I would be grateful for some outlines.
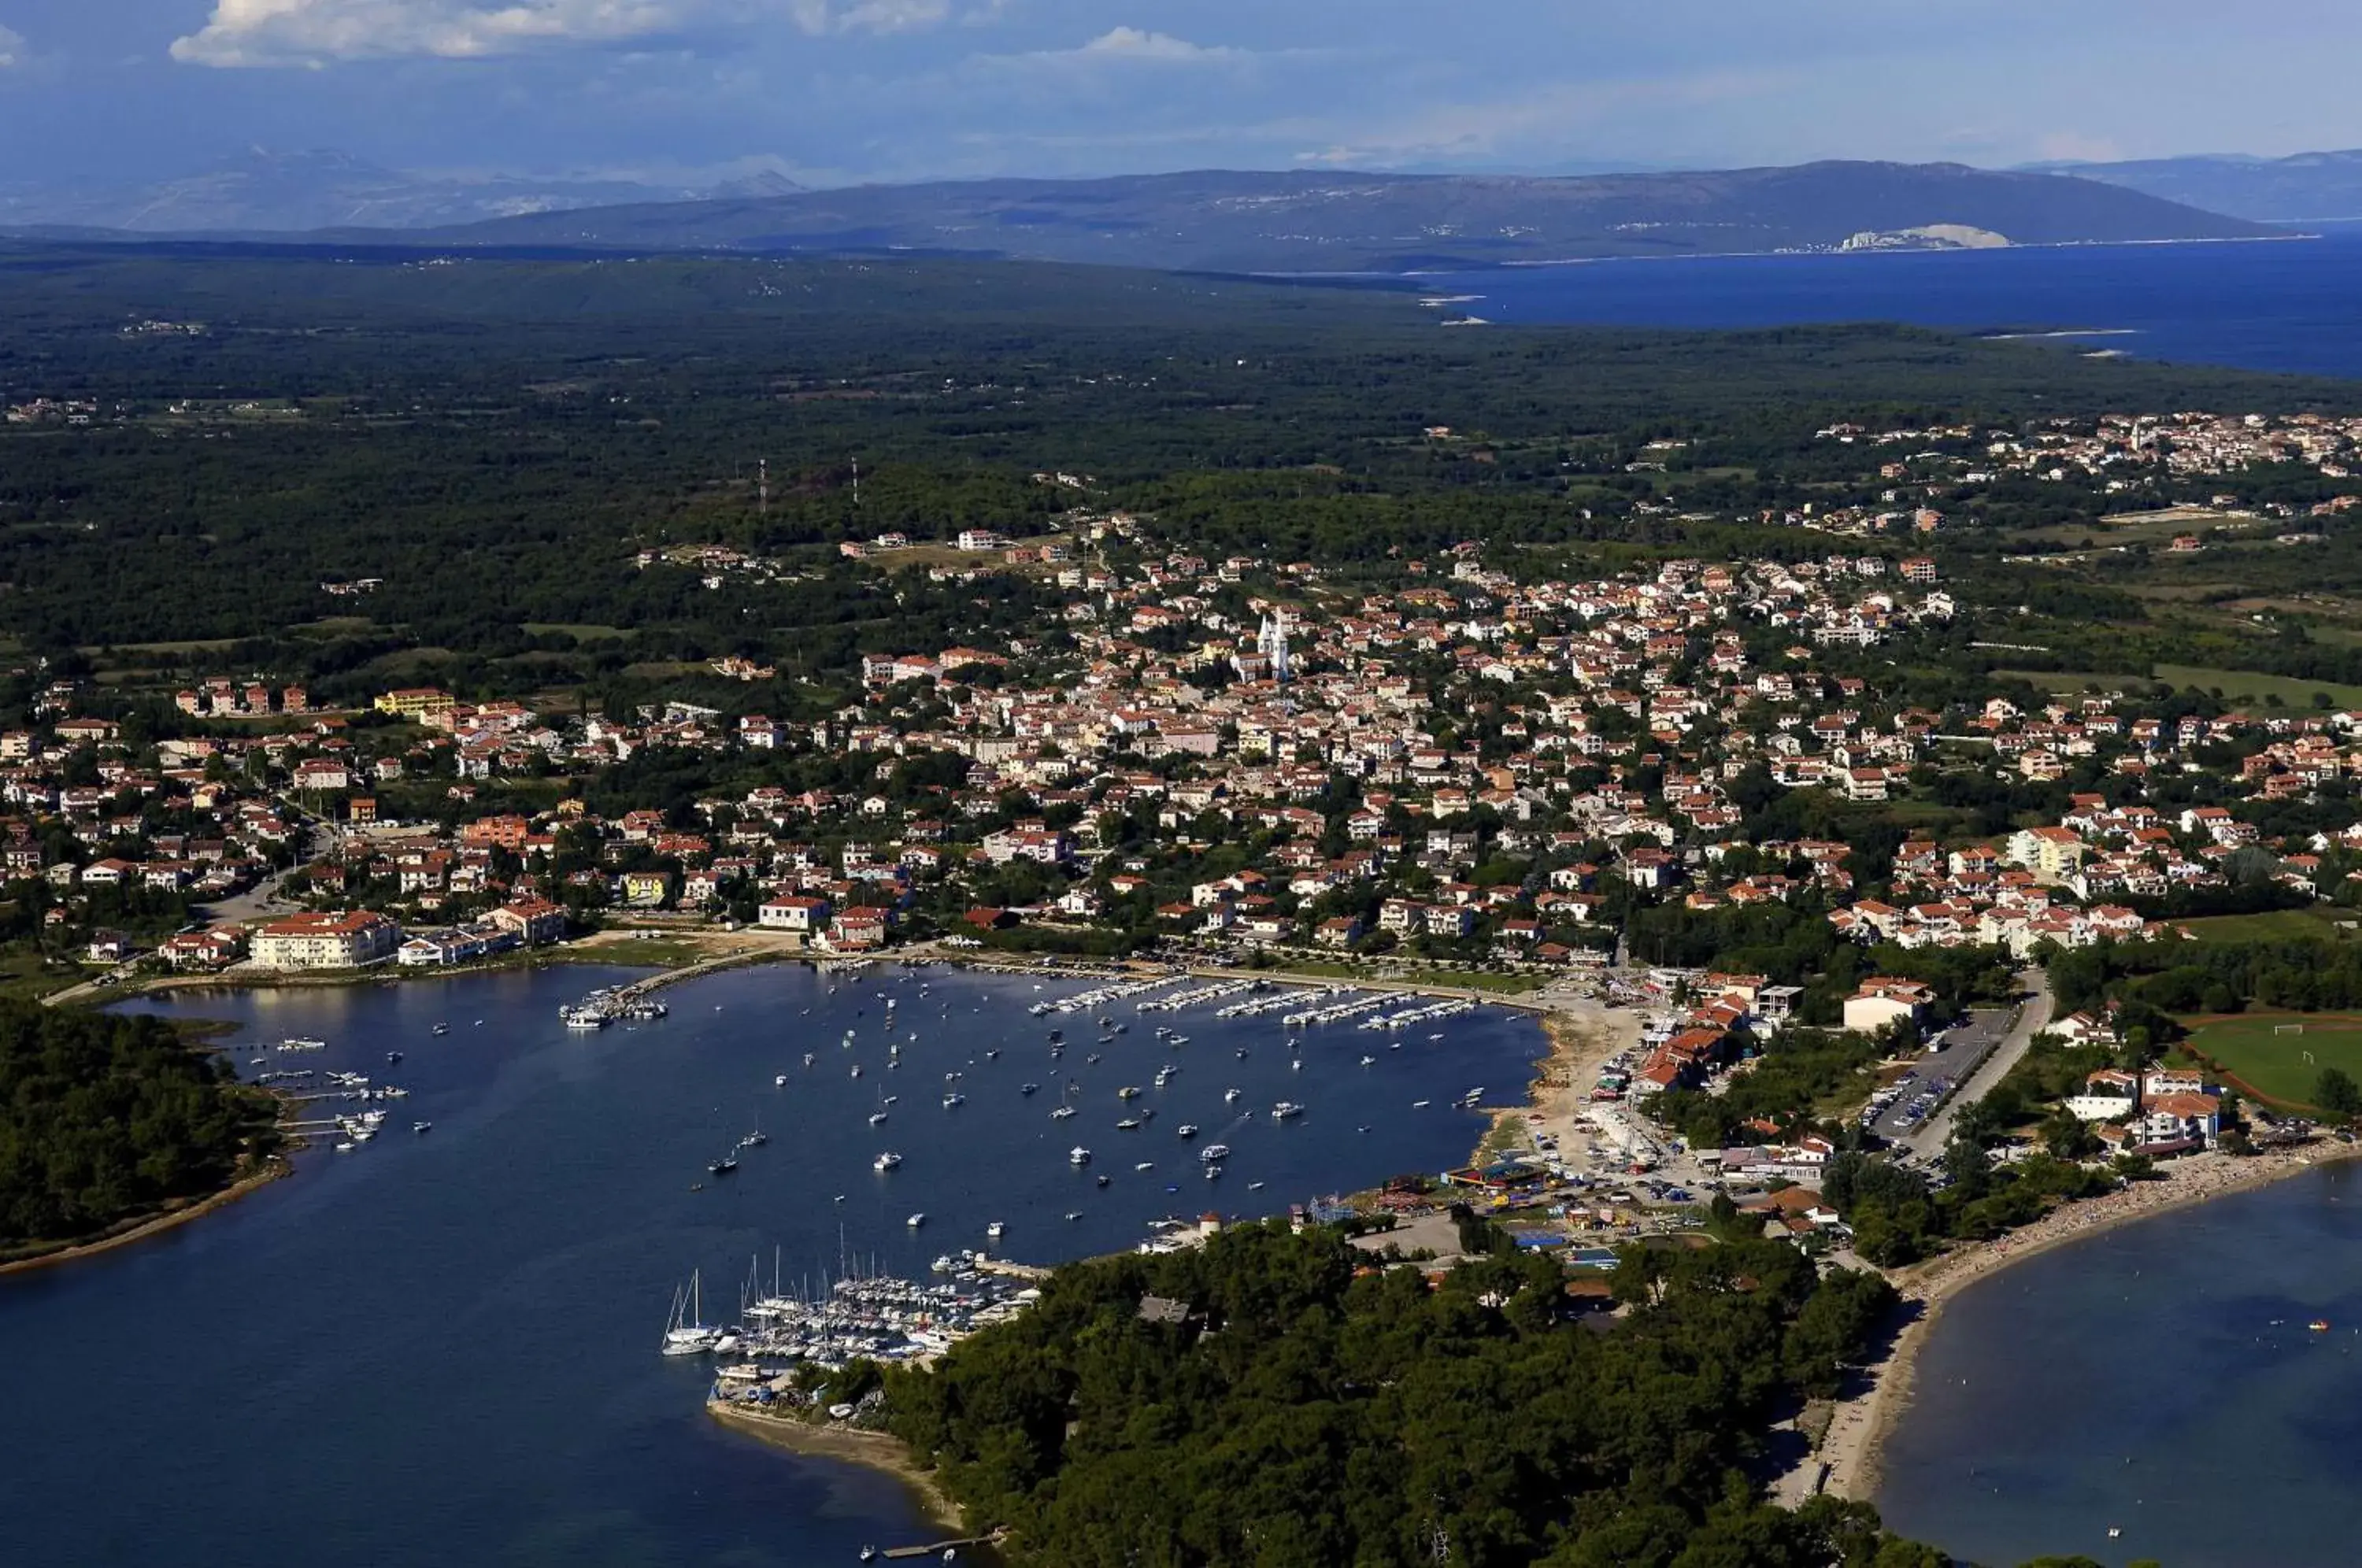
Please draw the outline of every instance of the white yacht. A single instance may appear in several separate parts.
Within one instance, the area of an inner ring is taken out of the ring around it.
[[[889,1151],[879,1154],[873,1162],[873,1169],[880,1173],[891,1171],[899,1166],[901,1162],[901,1156],[897,1153]]]
[[[913,1212],[906,1220],[906,1224],[909,1228],[915,1229],[923,1225],[925,1219],[924,1212]]]
[[[1227,1144],[1216,1143],[1208,1146],[1199,1152],[1200,1161],[1207,1164],[1216,1164],[1228,1157],[1231,1152]]]
[[[1091,1153],[1087,1148],[1078,1145],[1070,1150],[1069,1158],[1070,1165],[1078,1167],[1088,1164],[1091,1158]]]
[[[1272,1115],[1276,1120],[1284,1121],[1298,1117],[1303,1113],[1304,1107],[1295,1102],[1284,1100],[1277,1103],[1273,1109]]]
[[[986,1232],[988,1239],[997,1240],[1001,1238],[1005,1231],[1005,1226],[1002,1221],[996,1220],[988,1225]]]

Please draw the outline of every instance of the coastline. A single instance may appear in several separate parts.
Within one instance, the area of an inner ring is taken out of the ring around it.
[[[1835,1406],[1825,1439],[1775,1490],[1785,1501],[1798,1502],[1816,1490],[1850,1500],[1873,1501],[1882,1478],[1881,1457],[1886,1440],[1910,1406],[1916,1361],[1952,1297],[2025,1261],[2137,1223],[2230,1195],[2257,1189],[2327,1165],[2362,1158],[2362,1144],[2328,1143],[2239,1159],[2219,1154],[2196,1155],[2176,1165],[2161,1180],[2136,1183],[2106,1197],[2063,1205],[2033,1224],[1992,1242],[1964,1246],[1889,1275],[1904,1302],[1921,1309],[1901,1331],[1882,1363],[1864,1370],[1868,1386]]]
[[[123,1248],[164,1233],[229,1205],[292,1173],[292,1164],[282,1156],[273,1156],[258,1171],[242,1177],[208,1197],[137,1222],[115,1233],[0,1264],[0,1276],[66,1264]]]
[[[709,1400],[705,1408],[709,1416],[725,1427],[803,1456],[853,1463],[893,1476],[911,1492],[934,1524],[957,1532],[965,1529],[960,1508],[943,1490],[933,1472],[919,1467],[908,1445],[891,1435],[837,1426],[822,1427],[793,1418],[763,1415],[741,1408]]]
[[[1536,1063],[1535,1075],[1521,1103],[1487,1108],[1487,1128],[1472,1154],[1472,1164],[1482,1162],[1487,1149],[1517,1121],[1539,1133],[1553,1133],[1563,1141],[1573,1135],[1575,1119],[1589,1107],[1587,1086],[1595,1080],[1600,1067],[1617,1052],[1637,1047],[1640,1033],[1640,1017],[1635,1010],[1592,1002],[1568,1007],[1540,1007],[1539,1017],[1550,1051]]]

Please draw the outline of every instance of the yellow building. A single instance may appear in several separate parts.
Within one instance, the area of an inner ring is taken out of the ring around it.
[[[422,723],[450,717],[456,700],[447,691],[431,688],[391,690],[374,699],[374,707],[379,712]]]

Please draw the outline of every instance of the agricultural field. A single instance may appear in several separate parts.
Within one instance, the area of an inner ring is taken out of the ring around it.
[[[2334,1066],[2362,1082],[2362,1017],[2347,1014],[2255,1013],[2204,1021],[2191,1019],[2194,1029],[2184,1049],[2213,1063],[2268,1100],[2308,1109],[2320,1072]]]
[[[2305,909],[2274,911],[2250,914],[2205,917],[2179,922],[2203,941],[2232,943],[2283,941],[2362,941],[2362,918],[2355,911],[2328,905]]]
[[[2194,687],[2210,691],[2219,689],[2226,701],[2237,702],[2268,702],[2275,695],[2289,708],[2312,707],[2314,693],[2325,693],[2333,705],[2343,708],[2362,705],[2362,686],[2203,667],[2160,663],[2154,668],[2155,678],[2177,689]]]
[[[2093,690],[2147,696],[2161,685],[2176,690],[2187,688],[2220,692],[2225,702],[2268,706],[2276,696],[2282,706],[2293,709],[2314,708],[2316,693],[2325,694],[2334,708],[2362,706],[2362,686],[2201,666],[2158,663],[2148,676],[2121,671],[2108,672],[2083,670],[2050,671],[2011,669],[1995,671],[1999,677],[2022,679],[2043,690],[2070,696]]]

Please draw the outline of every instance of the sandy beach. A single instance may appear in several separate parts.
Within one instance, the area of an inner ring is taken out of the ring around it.
[[[1793,1503],[1811,1495],[1822,1466],[1827,1466],[1819,1489],[1844,1497],[1870,1501],[1880,1485],[1879,1456],[1885,1437],[1908,1407],[1916,1357],[1932,1333],[1950,1297],[2018,1263],[2124,1225],[2276,1182],[2326,1165],[2362,1156],[2362,1145],[2330,1142],[2246,1158],[2211,1153],[2168,1164],[2159,1180],[2136,1183],[2108,1196],[2062,1206],[2035,1223],[1989,1243],[1968,1245],[1888,1275],[1904,1300],[1922,1309],[1898,1337],[1886,1361],[1870,1371],[1867,1387],[1837,1406],[1820,1449],[1774,1486],[1775,1496]]]
[[[1491,1123],[1477,1154],[1514,1122],[1534,1133],[1556,1135],[1564,1144],[1579,1144],[1587,1133],[1578,1131],[1577,1119],[1593,1108],[1588,1094],[1605,1063],[1618,1053],[1639,1048],[1642,1029],[1642,1016],[1633,1010],[1611,1008],[1601,1002],[1579,1002],[1542,1014],[1540,1021],[1551,1052],[1541,1061],[1524,1104],[1486,1108]]]
[[[822,1425],[790,1417],[770,1416],[738,1407],[710,1401],[706,1408],[710,1416],[726,1426],[799,1454],[855,1463],[893,1475],[914,1494],[933,1520],[956,1534],[963,1529],[960,1509],[941,1488],[933,1472],[917,1465],[907,1444],[889,1434],[861,1430],[840,1424]]]

